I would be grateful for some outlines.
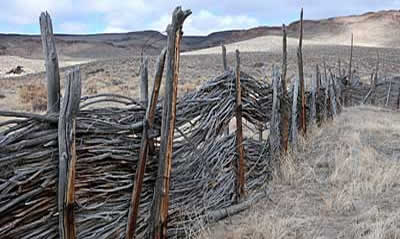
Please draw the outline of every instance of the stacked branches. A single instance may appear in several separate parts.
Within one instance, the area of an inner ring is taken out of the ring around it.
[[[140,102],[127,97],[111,94],[103,94],[95,96],[81,98],[80,109],[76,117],[76,151],[77,155],[75,185],[76,204],[74,209],[77,238],[122,238],[125,234],[130,198],[132,190],[134,174],[138,164],[143,125],[146,110]],[[196,228],[195,218],[202,218],[207,221],[211,213],[231,206],[236,202],[235,187],[235,164],[236,156],[234,132],[228,136],[223,133],[234,116],[235,98],[234,73],[228,71],[208,82],[197,91],[188,93],[178,100],[171,182],[168,232],[169,236],[186,236],[188,227]],[[58,176],[58,151],[57,128],[58,117],[54,114],[42,115],[24,113],[0,112],[0,115],[23,118],[2,123],[0,137],[0,215],[7,215],[0,218],[0,234],[6,238],[58,238],[57,186]],[[272,101],[272,90],[270,86],[254,79],[245,73],[241,73],[243,117],[248,123],[249,129],[256,130],[260,124],[266,128],[271,117]],[[150,214],[157,167],[155,159],[158,155],[162,105],[162,100],[156,108],[155,121],[149,136],[155,143],[155,149],[147,162],[139,208],[136,231],[138,238],[144,238],[149,231],[148,224]],[[246,190],[251,200],[254,191],[260,189],[271,176],[269,163],[270,159],[268,143],[245,138],[244,145],[248,169],[246,173],[247,181]]]

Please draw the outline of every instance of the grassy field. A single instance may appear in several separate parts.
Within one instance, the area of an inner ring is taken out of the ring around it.
[[[389,239],[400,238],[400,147],[400,117],[398,113],[372,107],[363,106],[354,108],[348,108],[332,122],[327,123],[323,128],[314,128],[308,138],[302,140],[298,152],[282,159],[282,166],[270,187],[268,197],[246,212],[226,219],[208,228],[204,228],[201,238],[322,238],[358,238]]]

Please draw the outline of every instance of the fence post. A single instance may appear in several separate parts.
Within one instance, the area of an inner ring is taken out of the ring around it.
[[[161,53],[157,60],[155,76],[152,94],[151,96],[150,103],[147,107],[146,114],[144,120],[144,124],[141,142],[141,146],[139,156],[139,163],[136,171],[134,184],[132,192],[131,199],[128,216],[128,220],[125,237],[127,239],[131,239],[135,237],[136,226],[138,211],[142,189],[143,180],[146,166],[146,162],[149,155],[149,151],[153,150],[152,147],[154,148],[153,141],[154,140],[148,139],[148,130],[152,128],[154,121],[156,108],[164,67],[166,53],[166,49],[164,48]]]
[[[43,51],[45,58],[46,73],[47,83],[47,89],[48,93],[47,98],[47,113],[58,113],[60,110],[60,78],[58,60],[54,37],[53,34],[52,22],[50,16],[47,12],[42,12],[39,19],[40,22],[41,36]]]
[[[154,192],[150,226],[151,233],[150,237],[156,239],[163,239],[167,238],[167,229],[169,194],[170,177],[172,165],[172,153],[174,133],[176,118],[176,106],[179,68],[180,50],[180,44],[183,32],[182,31],[182,27],[185,20],[192,12],[190,10],[182,11],[181,7],[177,7],[174,11],[172,17],[172,22],[167,29],[168,36],[167,45],[167,50],[165,95],[163,109],[161,130],[160,151],[157,175]]]
[[[236,97],[235,105],[236,111],[236,123],[237,127],[236,134],[236,141],[237,153],[239,157],[237,162],[238,162],[237,189],[238,197],[239,201],[245,197],[245,159],[243,141],[242,117],[242,107],[241,94],[240,71],[240,56],[239,50],[236,50],[236,60],[235,75]]]
[[[148,102],[148,59],[146,56],[142,61],[140,67],[140,98],[145,108],[147,108]]]
[[[67,74],[64,99],[59,117],[58,130],[59,158],[58,198],[59,226],[59,237],[63,239],[75,239],[75,233],[74,210],[75,192],[75,169],[77,157],[76,155],[75,138],[76,116],[79,110],[79,106],[81,93],[81,80],[79,68],[76,68]]]
[[[312,125],[313,124],[315,125],[317,122],[317,118],[316,113],[317,115],[316,104],[316,83],[318,80],[318,78],[317,73],[314,78],[312,78],[311,96],[311,111],[310,113]]]
[[[292,91],[293,93],[292,105],[291,128],[291,143],[293,146],[294,147],[297,143],[297,128],[298,130],[297,123],[297,111],[298,101],[297,103],[298,97],[299,84],[299,80],[297,77],[294,83]]]
[[[227,60],[227,56],[226,49],[225,45],[221,45],[222,51],[222,58],[224,71],[228,71]]]
[[[226,49],[225,45],[221,45],[222,51],[222,55],[223,67],[225,72],[228,71],[227,60]],[[229,135],[229,121],[227,127],[228,128],[226,128],[224,133],[226,134],[224,135]]]
[[[332,73],[331,75],[329,87],[330,102],[331,106],[331,111],[333,116],[336,116],[337,114],[336,96],[335,94],[334,87],[334,81]]]
[[[283,39],[283,44],[282,61],[282,74],[281,81],[284,92],[287,92],[286,75],[287,77],[287,34],[286,25],[284,24],[282,25]]]
[[[273,72],[273,95],[272,112],[272,116],[270,124],[270,132],[269,141],[271,148],[272,155],[276,156],[283,149],[281,143],[281,141],[280,124],[281,126],[280,108],[281,88],[280,79],[278,75],[279,74],[274,67]]]
[[[301,9],[300,20],[299,44],[297,51],[298,62],[298,66],[300,85],[301,108],[300,119],[300,128],[303,135],[306,135],[307,130],[306,119],[306,104],[304,78],[303,60],[302,51],[303,30],[303,9]]]
[[[353,77],[352,72],[352,65],[353,49],[353,32],[351,35],[351,42],[350,55],[349,66],[349,70],[348,74],[350,85],[351,85]]]

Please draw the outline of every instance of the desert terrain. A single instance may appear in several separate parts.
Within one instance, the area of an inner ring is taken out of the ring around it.
[[[312,128],[307,138],[301,138],[298,151],[281,158],[281,167],[268,188],[266,197],[246,211],[209,226],[199,225],[202,229],[199,238],[372,238],[399,238],[400,232],[400,185],[398,181],[400,174],[399,156],[400,116],[397,112],[370,106],[350,107],[332,121],[326,123],[320,128]],[[335,74],[348,70],[351,34],[354,34],[353,68],[357,77],[367,82],[377,67],[382,78],[398,76],[400,67],[400,11],[391,10],[366,13],[362,15],[305,21],[303,51],[306,88],[310,86],[310,81],[315,75],[316,65]],[[165,44],[166,36],[160,32],[146,31],[116,34],[82,35],[56,35],[59,58],[62,93],[66,72],[73,67],[79,67],[82,74],[82,96],[104,93],[115,93],[139,99],[139,76],[141,53],[149,60],[149,87],[152,87],[157,56]],[[271,84],[272,67],[282,65],[282,44],[281,27],[259,27],[246,30],[219,32],[200,37],[188,36],[183,39],[178,91],[179,96],[197,88],[204,82],[224,72],[220,45],[225,43],[228,53],[228,64],[232,69],[235,64],[234,50],[240,50],[241,69],[265,84]],[[44,113],[46,104],[46,83],[40,36],[0,34],[0,110]],[[288,82],[297,78],[297,35],[299,22],[288,23]],[[5,74],[16,66],[23,66],[24,72],[20,74]],[[0,118],[0,122],[8,118]]]

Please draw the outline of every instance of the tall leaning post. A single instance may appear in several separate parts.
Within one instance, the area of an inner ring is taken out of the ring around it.
[[[304,77],[303,60],[302,51],[303,31],[303,9],[301,9],[300,18],[299,42],[299,45],[297,50],[298,64],[298,69],[300,85],[301,108],[300,115],[300,128],[303,135],[306,135],[307,130],[306,119],[306,103],[305,92]]]
[[[237,183],[237,187],[238,199],[240,200],[245,198],[245,155],[243,143],[243,139],[242,116],[242,106],[241,93],[240,70],[240,55],[239,50],[236,50],[236,64],[235,71],[236,101],[236,106],[235,104],[236,112],[236,123],[237,127],[236,134],[236,146],[238,158],[237,162],[238,168]]]
[[[147,107],[146,114],[144,120],[143,119],[144,124],[139,155],[139,161],[136,172],[135,177],[134,184],[131,197],[130,205],[128,211],[128,220],[126,229],[125,234],[125,239],[130,239],[135,238],[136,225],[137,221],[138,211],[140,203],[140,199],[142,190],[145,171],[146,167],[146,163],[150,153],[154,150],[154,141],[148,138],[148,131],[152,129],[155,117],[155,113],[158,99],[159,91],[161,84],[162,76],[164,69],[165,60],[166,54],[166,48],[164,48],[158,58],[156,66],[155,75],[152,93],[150,100],[150,103]]]
[[[64,239],[74,239],[76,235],[75,230],[74,205],[75,205],[75,172],[77,156],[76,151],[75,140],[76,116],[79,110],[79,106],[81,94],[81,78],[79,68],[76,68],[67,73],[64,98],[61,110],[59,117],[58,128],[59,160],[58,196],[59,228],[59,238]]]
[[[169,193],[170,177],[172,165],[172,154],[173,142],[176,117],[176,110],[177,94],[179,67],[180,53],[180,44],[183,32],[182,31],[182,27],[185,20],[192,12],[189,10],[182,11],[181,7],[177,7],[174,11],[172,17],[172,22],[167,29],[168,38],[167,43],[167,50],[165,96],[163,107],[161,131],[160,150],[157,174],[157,176],[155,184],[150,226],[150,238],[157,239],[167,239],[167,233],[168,209],[169,197]]]
[[[58,113],[60,110],[60,79],[58,59],[55,43],[55,39],[53,33],[52,21],[48,12],[42,12],[39,19],[40,22],[41,36],[43,52],[45,56],[45,61],[47,84],[47,89],[48,93],[47,100],[47,113]]]

